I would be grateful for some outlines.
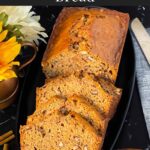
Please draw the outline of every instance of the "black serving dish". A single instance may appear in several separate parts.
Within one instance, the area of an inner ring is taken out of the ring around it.
[[[113,149],[115,144],[122,129],[129,107],[131,100],[134,85],[135,81],[135,57],[130,32],[128,32],[126,41],[122,56],[118,75],[116,85],[124,90],[119,104],[115,115],[111,121],[110,122],[107,131],[104,143],[103,149]],[[19,99],[17,110],[17,125],[16,133],[17,137],[16,140],[16,145],[15,150],[19,150],[19,126],[25,124],[28,115],[30,115],[34,112],[35,108],[35,93],[36,87],[42,86],[44,84],[44,80],[45,78],[43,72],[42,74],[41,62],[44,51],[46,47],[46,45],[42,43],[41,43],[39,47],[39,51],[37,56],[34,62],[28,68],[26,75],[24,79],[24,83],[20,94]],[[40,7],[40,10],[37,6],[35,10],[35,11],[42,16],[41,19],[41,24],[46,28],[48,33],[50,34],[51,30],[56,18],[59,13],[61,9],[61,7],[51,7],[50,8]]]

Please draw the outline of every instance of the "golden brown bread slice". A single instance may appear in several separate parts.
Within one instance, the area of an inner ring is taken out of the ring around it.
[[[100,112],[96,110],[95,106],[91,105],[85,98],[77,96],[78,95],[75,95],[67,99],[67,101],[65,103],[65,108],[68,110],[74,111],[74,112],[78,113],[89,122],[90,122],[91,125],[93,125],[93,127],[97,130],[98,134],[102,135],[103,136],[104,136],[107,128],[108,122],[109,120],[103,117],[101,113]]]
[[[68,75],[74,73],[87,72],[85,73],[91,74],[98,77],[104,77],[114,82],[116,79],[120,61],[123,48],[128,28],[129,18],[129,14],[123,13],[117,11],[100,8],[84,8],[76,7],[74,8],[64,8],[60,14],[55,24],[45,53],[43,59],[42,63],[43,69],[47,77],[52,77],[60,75]]]
[[[38,121],[42,121],[43,119],[43,118],[57,110],[57,111],[64,107],[66,99],[63,98],[59,96],[56,96],[52,97],[47,101],[38,106],[35,111],[32,115],[28,116],[26,124],[30,124],[34,123]]]
[[[94,81],[91,77],[87,75],[79,77],[74,75],[72,75],[68,77],[58,77],[51,79],[49,79],[45,85],[43,87],[37,88],[36,93],[36,101],[37,107],[38,109],[38,105],[43,105],[41,104],[47,101],[52,97],[58,95],[64,97],[69,97],[75,94],[78,95],[80,95],[86,98],[90,104],[94,105],[101,113],[108,117],[112,117],[116,109],[118,103],[120,99],[120,96],[113,95],[110,94],[105,91],[98,82]],[[119,95],[121,95],[121,90],[118,89],[119,93]]]
[[[38,120],[38,121],[42,121],[45,116],[57,110],[63,111],[64,112],[73,111],[79,114],[91,124],[96,129],[98,134],[103,135],[105,134],[108,122],[108,119],[106,119],[98,112],[94,106],[90,105],[86,99],[80,96],[74,95],[65,99],[58,97],[56,97],[56,96],[50,99],[46,102],[44,103],[39,107],[36,110],[32,115],[28,117],[27,122],[27,124],[31,124]]]
[[[86,150],[98,150],[101,148],[103,140],[100,136],[98,136],[96,132],[92,126],[78,114],[73,112],[69,112],[68,114],[64,115],[58,112],[52,112],[54,113],[50,114],[40,122],[35,122],[35,124],[25,125],[20,127],[20,140],[21,150],[71,150],[75,150],[79,149]]]
[[[50,112],[57,110],[58,110],[64,106],[65,104],[66,98],[56,95],[57,96],[52,97],[47,101],[45,103],[41,103],[43,104],[36,107],[36,111],[35,112],[39,113],[40,111],[40,114],[43,110],[48,109],[50,110]],[[45,112],[42,113],[45,114]]]

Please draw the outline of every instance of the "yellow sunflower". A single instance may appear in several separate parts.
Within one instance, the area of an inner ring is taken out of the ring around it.
[[[19,53],[21,48],[21,44],[20,44],[16,41],[16,37],[14,36],[8,40],[6,41],[4,41],[7,35],[8,31],[6,30],[2,31],[3,24],[4,23],[0,22],[0,81],[15,77],[16,77],[16,73],[12,70],[12,67],[15,65],[20,65],[20,63],[16,61],[13,61]]]

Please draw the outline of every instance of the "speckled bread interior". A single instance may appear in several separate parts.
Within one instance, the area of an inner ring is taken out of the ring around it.
[[[54,112],[53,114],[49,114],[42,122],[40,121],[33,124],[22,126],[20,128],[20,138],[21,150],[61,150],[59,149],[66,150],[70,150],[79,149],[86,150],[84,149],[91,150],[98,150],[102,144],[102,137],[98,135],[97,134],[93,127],[84,119],[78,114],[73,112],[69,112],[68,114],[64,115],[58,112]]]

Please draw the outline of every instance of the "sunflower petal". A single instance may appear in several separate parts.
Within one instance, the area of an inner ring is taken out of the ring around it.
[[[9,43],[10,42],[14,43],[12,42],[16,42],[16,36],[11,37],[7,42]]]
[[[1,42],[0,45],[0,51],[4,51],[8,48],[12,48],[13,47],[17,44],[19,43],[15,42],[11,43],[5,42]]]
[[[0,33],[2,30],[3,22],[0,21]]]
[[[5,49],[7,48],[5,47],[12,47],[17,44],[19,43],[16,41],[16,37],[14,35],[13,37],[8,40],[9,41],[1,42],[0,45],[0,50]]]
[[[13,45],[17,44],[16,40],[16,36],[11,37],[9,40],[8,40],[4,42],[1,42],[0,45],[0,49],[3,48],[4,48],[9,45]]]
[[[16,73],[12,70],[8,70],[3,73],[1,74],[0,72],[0,81],[12,78],[17,77]]]
[[[15,77],[17,77],[16,73],[12,70],[13,65],[19,65],[19,62],[12,62],[4,66],[1,66],[0,69],[0,81]]]
[[[0,34],[0,42],[1,42],[6,38],[8,31],[9,30],[5,30],[1,33]]]
[[[21,64],[19,62],[15,61],[12,62],[3,66],[0,66],[0,74],[1,74],[8,70],[12,69],[12,68],[14,65],[19,66]]]
[[[21,44],[17,44],[15,45],[10,47],[10,45],[5,47],[5,49],[1,49],[1,46],[0,49],[0,57],[1,55],[0,60],[0,64],[7,64],[14,60],[19,53],[21,48]]]

